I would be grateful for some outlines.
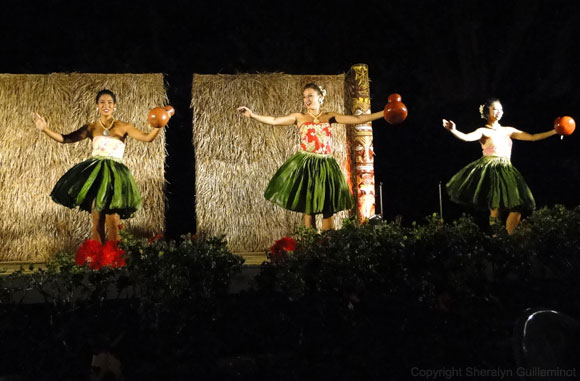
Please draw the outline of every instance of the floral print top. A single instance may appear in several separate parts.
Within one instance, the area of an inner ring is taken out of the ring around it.
[[[105,136],[94,136],[92,142],[93,148],[92,152],[92,156],[106,157],[110,158],[121,161],[124,153],[125,145],[123,142],[116,138]]]
[[[327,122],[316,123],[312,122],[306,122],[300,125],[299,130],[301,141],[301,149],[307,152],[327,155],[332,153],[332,137],[331,124]]]

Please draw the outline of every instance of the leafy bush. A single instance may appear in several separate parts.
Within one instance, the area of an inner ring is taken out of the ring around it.
[[[22,374],[27,379],[88,379],[91,355],[103,350],[110,351],[121,357],[129,373],[147,375],[148,366],[157,366],[159,362],[168,361],[168,355],[175,359],[173,366],[193,351],[198,354],[207,348],[191,346],[201,337],[189,334],[198,332],[211,325],[216,315],[215,308],[218,300],[227,293],[231,278],[241,270],[243,259],[228,252],[224,239],[183,237],[180,241],[150,240],[138,240],[127,234],[121,245],[126,254],[126,266],[119,268],[104,267],[92,270],[89,262],[84,266],[75,266],[75,254],[63,252],[57,254],[47,265],[46,269],[38,269],[30,274],[20,271],[0,279],[0,293],[3,297],[0,307],[0,336],[4,341],[0,349],[0,376],[10,372]]]
[[[446,367],[515,368],[511,344],[513,324],[522,311],[530,307],[551,308],[580,317],[580,208],[553,207],[535,210],[510,237],[502,227],[480,228],[469,215],[445,224],[435,214],[424,221],[407,226],[385,222],[375,225],[347,221],[342,229],[322,233],[300,228],[292,237],[283,237],[272,246],[268,262],[261,264],[252,289],[238,294],[228,293],[231,278],[240,271],[243,260],[229,252],[222,238],[183,237],[180,241],[166,241],[159,236],[147,241],[133,239],[127,232],[121,246],[126,252],[126,267],[112,269],[107,266],[99,270],[75,266],[73,253],[58,253],[45,270],[30,274],[18,273],[0,278],[1,326],[28,333],[21,336],[1,327],[0,335],[12,351],[0,355],[0,365],[24,370],[29,364],[19,363],[38,342],[43,343],[34,356],[39,371],[89,360],[92,349],[117,343],[130,379],[167,375],[175,379],[209,376],[219,380],[219,358],[246,353],[245,361],[255,357],[252,373],[281,378],[280,366],[288,371],[286,379],[330,378],[405,379],[411,367],[435,368]],[[33,294],[43,303],[30,308],[16,302]],[[59,378],[80,378],[84,375],[59,373]]]
[[[580,272],[580,208],[568,210],[561,206],[539,209],[521,224],[516,234],[509,236],[502,227],[481,230],[471,217],[465,216],[449,224],[444,224],[434,214],[423,223],[406,227],[387,222],[377,225],[359,225],[353,222],[346,224],[343,229],[317,234],[310,229],[296,232],[296,249],[281,260],[264,263],[256,282],[256,289],[263,294],[277,294],[296,306],[293,318],[303,326],[298,336],[308,334],[320,340],[319,344],[301,342],[301,350],[317,352],[330,350],[364,359],[380,366],[453,364],[483,365],[488,361],[503,361],[502,366],[512,366],[509,342],[513,323],[523,309],[536,306],[552,307],[580,317],[580,289],[577,285]]]
[[[160,240],[122,243],[122,247],[126,250],[129,260],[126,268],[129,277],[128,281],[134,288],[140,302],[140,307],[143,312],[154,312],[158,317],[161,312],[180,317],[181,310],[186,311],[180,318],[186,320],[193,310],[199,313],[214,306],[217,300],[228,292],[232,277],[241,271],[243,258],[232,254],[227,248],[224,238],[211,238],[203,239],[187,236],[178,241],[170,241]]]

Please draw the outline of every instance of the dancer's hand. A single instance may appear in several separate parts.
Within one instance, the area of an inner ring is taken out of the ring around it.
[[[456,130],[456,125],[453,121],[449,120],[449,121],[445,119],[442,119],[443,127],[450,131]]]
[[[253,113],[250,109],[245,106],[240,106],[242,107],[238,107],[237,110],[238,111],[244,115],[245,117],[250,118],[252,117]]]
[[[43,131],[47,128],[48,124],[45,119],[45,118],[36,112],[33,112],[32,115],[33,120],[35,124],[35,126],[38,130]]]

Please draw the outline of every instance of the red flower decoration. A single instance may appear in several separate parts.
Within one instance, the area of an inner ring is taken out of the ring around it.
[[[158,241],[164,238],[164,235],[162,233],[158,233],[147,240],[147,244],[150,245],[150,244]]]
[[[103,247],[101,259],[100,263],[100,267],[110,266],[112,268],[118,268],[126,265],[125,259],[124,257],[125,251],[118,247],[118,241],[107,241]]]
[[[75,257],[75,264],[79,266],[83,266],[88,264],[91,269],[100,268],[98,264],[100,260],[101,255],[102,247],[101,243],[95,240],[88,239],[83,242],[77,251]]]
[[[109,241],[102,245],[98,241],[89,239],[83,242],[77,251],[75,258],[75,264],[79,266],[84,266],[88,264],[90,269],[99,269],[105,266],[116,268],[127,265],[124,257],[125,251],[118,247],[118,241]]]
[[[290,237],[285,237],[281,239],[274,242],[274,246],[270,247],[270,259],[274,262],[279,262],[285,259],[288,252],[294,252],[296,247],[296,240]]]
[[[296,240],[290,237],[285,237],[275,242],[280,244],[283,250],[292,252],[295,251],[296,245]]]

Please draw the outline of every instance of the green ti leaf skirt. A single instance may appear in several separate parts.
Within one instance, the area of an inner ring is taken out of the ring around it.
[[[344,176],[335,158],[331,156],[321,155],[300,151],[295,154],[282,165],[271,179],[264,193],[266,199],[286,209],[306,214],[333,214],[339,211],[353,208],[353,200]]]
[[[111,158],[93,157],[74,166],[69,170],[58,180],[51,193],[51,197],[55,202],[70,208],[78,207],[82,210],[89,212],[93,209],[99,211],[103,211],[108,214],[118,213],[122,219],[130,218],[141,207],[141,197],[131,172],[124,164]]]
[[[465,204],[472,204],[479,208],[492,209],[498,208],[511,210],[528,211],[535,208],[535,200],[521,173],[515,168],[507,158],[491,156],[484,156],[479,159],[467,165],[454,175],[446,185],[447,192],[453,202]]]

